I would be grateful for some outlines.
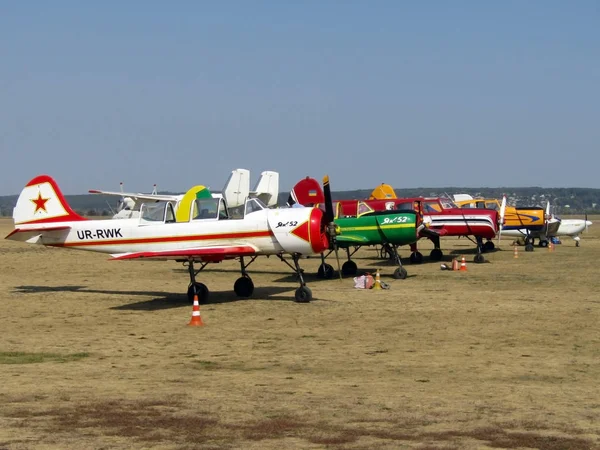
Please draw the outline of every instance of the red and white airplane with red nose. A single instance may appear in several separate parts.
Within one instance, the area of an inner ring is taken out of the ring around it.
[[[318,254],[329,248],[328,226],[334,219],[318,208],[268,209],[258,198],[248,198],[245,203],[244,217],[240,219],[229,218],[224,198],[197,198],[191,203],[190,220],[177,223],[172,202],[154,202],[142,205],[140,218],[107,220],[87,220],[79,215],[69,206],[54,179],[47,175],[40,175],[31,180],[22,191],[13,212],[15,229],[5,238],[34,244],[107,253],[115,260],[138,259],[176,260],[187,265],[190,278],[188,298],[198,294],[199,301],[205,301],[208,295],[208,287],[196,281],[196,276],[209,263],[232,259],[240,259],[241,275],[234,284],[234,292],[241,297],[250,297],[255,287],[246,269],[259,255],[275,255],[292,268],[299,277],[300,286],[295,292],[296,302],[309,302],[312,298],[311,290],[305,284],[298,260],[303,255]],[[294,264],[290,264],[283,256],[290,253]],[[327,177],[326,194],[331,198]]]

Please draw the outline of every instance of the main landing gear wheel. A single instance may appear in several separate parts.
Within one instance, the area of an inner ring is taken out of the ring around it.
[[[252,295],[254,288],[254,284],[249,276],[243,276],[238,278],[234,284],[234,292],[240,297],[249,297]]]
[[[491,241],[487,241],[483,246],[483,251],[487,252],[489,251],[493,251],[495,248],[495,244]]]
[[[357,264],[350,260],[345,262],[342,266],[342,274],[344,275],[351,276],[356,275],[357,271]]]
[[[319,266],[317,274],[318,277],[324,279],[330,279],[333,277],[334,271],[333,267],[330,264],[324,263]]]
[[[194,298],[194,294],[197,293],[199,303],[204,303],[208,299],[209,291],[206,285],[202,283],[195,283],[190,285],[187,292],[187,295],[190,302],[193,302]]]
[[[443,257],[443,252],[438,248],[434,248],[430,253],[430,260],[435,261],[440,261]]]
[[[481,253],[477,253],[474,258],[474,262],[480,264],[485,262],[485,258]]]
[[[421,264],[423,261],[423,254],[417,251],[410,254],[410,262],[413,264]]]
[[[295,291],[295,301],[298,303],[307,303],[311,301],[312,299],[312,293],[311,289],[305,286],[302,286]]]
[[[399,267],[401,268],[398,268],[394,271],[393,276],[394,279],[406,279],[407,275],[407,271],[403,267]]]
[[[533,244],[530,243],[525,245],[525,250],[526,252],[530,252],[534,251],[534,247]]]
[[[544,248],[548,247],[549,243],[547,240],[540,240],[538,244],[538,246]]]

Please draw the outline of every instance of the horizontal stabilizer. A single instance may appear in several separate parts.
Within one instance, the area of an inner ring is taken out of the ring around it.
[[[16,228],[4,238],[6,239],[31,243],[38,243],[44,233],[55,231],[70,230],[71,226],[54,226],[50,223],[46,224],[41,224]]]

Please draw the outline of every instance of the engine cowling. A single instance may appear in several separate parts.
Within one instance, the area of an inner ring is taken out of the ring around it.
[[[301,207],[303,208],[285,208],[269,210],[268,219],[269,226],[278,242],[285,251],[291,253],[296,253],[305,255],[310,254],[321,253],[329,247],[328,239],[322,225],[323,211],[317,208]]]

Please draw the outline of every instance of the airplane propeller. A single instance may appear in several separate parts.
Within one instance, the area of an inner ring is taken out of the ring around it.
[[[587,232],[590,224],[592,222],[588,221],[588,215],[586,211],[585,216],[585,226],[584,231]]]
[[[334,213],[332,197],[329,182],[329,177],[326,175],[323,179],[323,188],[325,200],[325,213],[322,220],[328,236],[330,244],[332,245],[335,253],[337,264],[338,273],[341,281],[342,275],[338,251],[337,236],[338,232],[336,224],[334,222],[335,215]]]
[[[506,209],[506,205],[507,201],[506,199],[506,195],[503,195],[503,197],[500,209],[500,222],[498,234],[498,245],[500,241],[503,228]]]

